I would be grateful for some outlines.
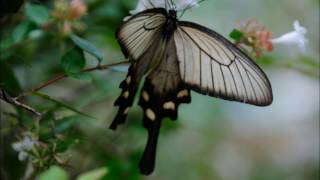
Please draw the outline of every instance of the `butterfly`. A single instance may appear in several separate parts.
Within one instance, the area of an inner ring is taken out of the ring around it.
[[[116,33],[117,39],[124,55],[131,63],[126,78],[120,85],[122,92],[115,102],[114,105],[119,107],[118,112],[110,127],[113,131],[119,125],[124,123],[128,113],[129,109],[133,104],[135,96],[138,92],[140,84],[144,81],[139,97],[139,104],[142,108],[144,113],[143,126],[148,132],[148,138],[147,143],[139,164],[140,172],[147,175],[153,172],[155,165],[156,148],[162,120],[166,117],[176,120],[178,116],[178,108],[181,103],[191,103],[190,91],[192,90],[202,94],[224,99],[234,101],[260,106],[266,106],[272,103],[273,98],[271,85],[266,75],[253,60],[235,45],[216,32],[198,24],[192,22],[180,21],[177,15],[177,9],[173,2],[169,0],[164,7],[157,8],[149,1],[153,7],[138,13],[130,17],[122,23]],[[183,12],[189,7],[188,5]]]

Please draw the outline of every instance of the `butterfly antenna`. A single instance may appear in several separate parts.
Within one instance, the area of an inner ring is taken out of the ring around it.
[[[171,8],[176,9],[176,6],[174,2],[172,1],[174,0],[170,0],[171,4],[170,10],[171,9],[173,9]]]
[[[148,3],[153,7],[151,8],[156,8],[156,7],[152,2],[152,0],[148,0]],[[145,7],[147,7],[146,5]]]

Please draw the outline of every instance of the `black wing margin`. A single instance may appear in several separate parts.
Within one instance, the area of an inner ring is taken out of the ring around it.
[[[273,98],[271,85],[266,75],[252,59],[224,37],[209,29],[200,25],[190,22],[180,21],[174,35],[175,42],[179,64],[180,74],[183,81],[192,89],[200,93],[233,101],[237,101],[260,106],[266,106],[272,103]]]

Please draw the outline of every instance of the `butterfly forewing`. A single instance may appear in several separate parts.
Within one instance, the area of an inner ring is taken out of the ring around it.
[[[178,27],[174,34],[175,43],[176,45],[181,77],[184,82],[195,91],[224,99],[242,102],[260,106],[269,105],[273,100],[271,86],[268,79],[264,73],[252,60],[233,44],[220,35],[215,32],[197,24],[183,21],[184,22],[178,22]]]
[[[163,9],[154,9],[150,10],[146,10],[133,16],[126,21],[122,24],[117,32],[117,38],[120,45],[125,55],[132,60],[136,60],[143,55],[153,43],[157,42],[161,37],[162,33],[161,32],[164,25],[166,21],[166,11]]]

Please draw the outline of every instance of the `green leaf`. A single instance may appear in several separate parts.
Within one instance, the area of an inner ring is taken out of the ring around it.
[[[1,3],[1,8],[0,17],[3,17],[5,15],[15,13],[18,11],[23,4],[24,2],[24,0],[9,0],[11,1],[7,0],[9,1],[0,1]]]
[[[16,96],[20,94],[22,92],[21,87],[17,79],[13,70],[4,62],[0,61],[0,87],[7,91],[11,96]]]
[[[2,54],[2,51],[10,47],[13,43],[12,37],[8,36],[5,37],[0,35],[1,40],[0,47],[0,51]]]
[[[271,66],[272,65],[275,63],[275,57],[264,55],[266,56],[263,56],[259,58],[257,58],[257,62],[260,64],[267,66]]]
[[[61,59],[61,64],[66,74],[72,77],[77,78],[78,75],[85,66],[85,60],[83,52],[80,48],[76,47],[74,47],[64,55]]]
[[[71,39],[75,44],[76,45],[83,50],[88,53],[96,57],[99,62],[101,62],[103,58],[103,53],[95,46],[89,42],[85,40],[74,34],[72,34],[71,37]]]
[[[12,34],[12,36],[14,43],[16,43],[22,40],[23,40],[23,39],[26,35],[28,31],[30,26],[30,22],[28,21],[24,21],[20,23],[15,29]]]
[[[244,36],[243,32],[239,31],[241,30],[235,29],[229,34],[230,37],[236,41],[237,41],[241,40]]]
[[[314,59],[309,57],[304,57],[300,58],[302,63],[307,66],[311,67],[312,68],[319,68],[319,64],[320,66],[319,62],[316,62],[318,61]]]
[[[48,170],[40,174],[39,179],[40,180],[67,180],[69,179],[67,174],[61,167],[57,166],[51,166]]]
[[[73,74],[72,77],[80,80],[88,81],[92,81],[92,76],[90,74],[84,73],[79,73],[77,74]]]
[[[78,180],[99,180],[103,178],[108,172],[108,169],[105,167],[101,167],[103,168],[99,168],[85,173],[80,175],[77,179]]]
[[[37,24],[38,25],[42,25],[48,22],[49,18],[49,10],[45,7],[43,6],[30,3],[27,3],[25,7],[26,15],[27,16],[29,20]]]
[[[60,106],[68,109],[74,112],[84,116],[92,119],[97,119],[80,111],[72,107],[71,106],[64,103],[49,96],[48,95],[37,92],[32,92],[31,94],[35,96],[37,96],[50,101],[55,103]]]
[[[62,153],[69,149],[71,146],[76,144],[80,142],[79,141],[78,139],[68,138],[63,140],[62,140],[58,142],[56,148],[55,152],[60,153]]]
[[[66,117],[60,120],[57,120],[56,126],[54,130],[55,133],[58,134],[63,133],[71,127],[72,127],[72,125],[80,118],[77,116],[70,116]]]

